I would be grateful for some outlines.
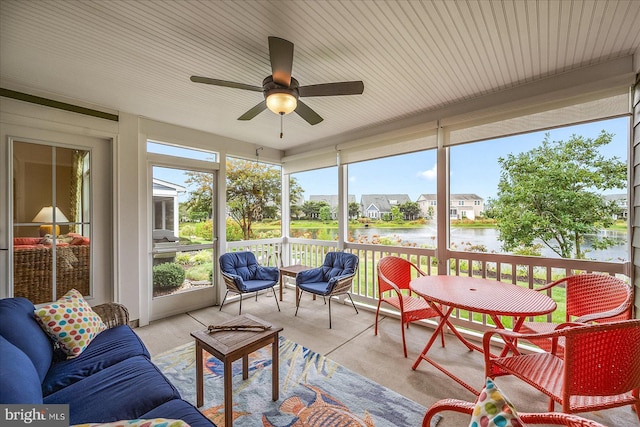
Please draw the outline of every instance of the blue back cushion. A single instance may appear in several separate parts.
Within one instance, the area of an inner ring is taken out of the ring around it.
[[[15,298],[7,298],[0,300],[0,334],[10,342],[24,352],[31,360],[39,376],[40,382],[43,381],[51,365],[53,357],[53,343],[35,320],[34,305],[26,298],[17,297]]]
[[[0,403],[5,404],[42,404],[43,400],[40,380],[37,372],[32,362],[24,352],[12,344],[0,334]]]
[[[323,274],[326,281],[330,280],[332,278],[344,275],[353,274],[358,266],[358,257],[352,254],[341,252],[328,252],[322,267]]]
[[[240,276],[244,280],[254,280],[258,269],[258,264],[254,255],[252,252],[235,252],[233,253],[227,253],[222,255],[219,260],[222,271],[226,273]]]

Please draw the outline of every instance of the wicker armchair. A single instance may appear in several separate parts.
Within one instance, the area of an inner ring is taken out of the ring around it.
[[[565,322],[586,323],[603,323],[630,319],[633,299],[632,286],[613,276],[600,274],[580,274],[559,279],[536,290],[543,292],[549,292],[556,287],[564,287],[566,294],[566,311]],[[549,322],[524,322],[520,329],[520,333],[544,333],[551,332],[560,325]],[[530,341],[546,351],[551,351],[551,339],[534,339]],[[563,341],[561,338],[557,343],[559,350],[564,346]],[[561,356],[562,352],[556,353]]]
[[[607,427],[599,423],[575,415],[555,412],[545,413],[524,413],[518,412],[518,415],[522,421],[528,425],[533,424],[557,425],[575,427]],[[454,399],[444,399],[437,402],[428,409],[423,420],[422,427],[430,427],[432,418],[438,413],[442,411],[452,411],[465,414],[471,416],[475,407],[475,403]]]
[[[424,319],[437,317],[440,315],[421,297],[412,295],[409,285],[412,278],[427,275],[416,266],[406,259],[394,256],[387,256],[380,259],[377,266],[378,276],[378,294],[379,294],[375,325],[374,335],[378,334],[378,320],[381,303],[386,303],[399,310],[400,315],[404,357],[407,358],[407,352],[404,328],[412,322]],[[444,333],[441,329],[441,336],[442,346],[444,346]]]
[[[105,325],[110,329],[119,326],[129,324],[129,314],[128,310],[124,305],[113,302],[93,306],[92,309],[95,313],[99,315]]]
[[[564,413],[573,413],[598,410],[628,405],[633,405],[640,420],[640,320],[628,320],[618,322],[570,327],[543,334],[524,334],[501,329],[491,330],[484,333],[483,342],[486,376],[492,378],[503,375],[513,375],[550,397],[549,412],[553,411],[555,402],[559,403]],[[547,352],[498,357],[491,355],[491,340],[494,335],[499,335],[504,341],[512,341],[518,339],[550,339],[552,343],[552,352]],[[563,358],[556,355],[556,342],[560,339],[564,339],[565,345]]]
[[[349,293],[352,287],[352,282],[358,268],[359,260],[357,256],[349,253],[341,252],[328,252],[325,257],[322,267],[302,271],[296,275],[296,285],[301,292],[298,298],[295,316],[297,315],[303,290],[317,296],[329,297],[329,327],[331,330],[331,297],[345,294],[349,297],[357,315],[358,311]]]

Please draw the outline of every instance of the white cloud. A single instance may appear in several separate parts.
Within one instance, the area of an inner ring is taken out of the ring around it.
[[[418,173],[418,176],[424,179],[428,180],[432,180],[436,179],[437,175],[437,164],[434,164],[434,165],[431,169],[423,171]]]
[[[355,176],[351,176],[350,178],[349,176],[349,182],[356,182],[356,178]]]

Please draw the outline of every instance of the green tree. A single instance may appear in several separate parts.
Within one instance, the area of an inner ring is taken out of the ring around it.
[[[420,217],[421,211],[420,207],[418,203],[409,201],[404,203],[399,206],[400,210],[403,214],[405,219],[410,220],[414,220]]]
[[[403,220],[403,215],[399,206],[396,205],[391,208],[391,218],[392,220],[397,222]]]
[[[534,246],[534,239],[539,239],[548,247],[563,258],[585,258],[586,253],[582,246],[585,234],[595,235],[599,229],[610,226],[613,222],[613,216],[616,211],[615,203],[605,201],[601,192],[612,189],[624,189],[626,185],[627,165],[616,157],[606,158],[598,150],[611,142],[613,135],[603,131],[594,139],[573,135],[566,141],[550,141],[547,133],[541,146],[517,155],[511,154],[498,160],[502,169],[498,187],[497,199],[490,201],[488,217],[495,218],[505,250]],[[609,238],[594,239],[592,245],[601,250],[614,244]]]
[[[332,220],[331,209],[328,204],[320,208],[319,215],[321,221],[326,222]]]
[[[213,194],[214,183],[213,180],[214,174],[195,171],[190,171],[185,173],[188,177],[185,181],[189,189],[188,200],[184,203],[186,207],[188,218],[193,221],[200,221],[212,218]]]
[[[330,207],[326,201],[307,201],[303,203],[301,208],[305,215],[307,219],[320,219],[320,211],[323,206]]]
[[[350,202],[348,205],[348,214],[350,219],[357,219],[360,211],[360,204],[356,202]]]
[[[273,218],[279,212],[281,200],[281,177],[280,168],[263,163],[239,159],[228,159],[226,163],[226,182],[227,186],[226,197],[227,208],[230,216],[241,228],[245,240],[253,238],[251,227],[253,222],[261,220],[265,217]]]

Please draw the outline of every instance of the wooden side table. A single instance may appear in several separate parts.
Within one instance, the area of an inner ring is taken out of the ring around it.
[[[279,400],[279,333],[283,328],[274,326],[263,320],[249,314],[245,314],[216,326],[260,325],[272,327],[263,331],[249,330],[221,330],[217,331],[199,330],[190,333],[195,340],[196,348],[196,382],[197,406],[201,407],[204,403],[203,351],[206,351],[221,361],[224,366],[224,408],[225,426],[230,427],[233,422],[232,399],[232,362],[240,358],[243,358],[243,380],[248,379],[248,355],[253,352],[267,345],[272,344],[272,397],[273,401]]]
[[[280,282],[279,296],[281,302],[283,299],[283,276],[286,276],[295,278],[299,272],[313,268],[313,267],[297,264],[299,265],[285,266],[279,268],[280,276],[279,278]],[[299,291],[296,285],[296,307],[298,303]],[[315,294],[314,297],[315,300]]]

